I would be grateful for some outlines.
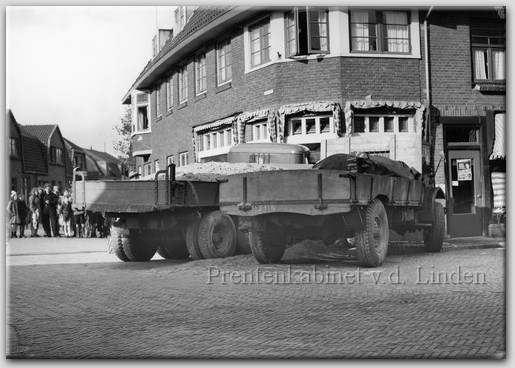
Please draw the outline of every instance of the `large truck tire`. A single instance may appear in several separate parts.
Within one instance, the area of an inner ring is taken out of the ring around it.
[[[252,253],[254,257],[259,263],[263,264],[276,263],[280,261],[285,251],[287,239],[284,233],[280,228],[266,224],[270,226],[264,226],[263,221],[267,221],[264,219],[255,219],[255,224],[248,229],[248,237]]]
[[[356,248],[359,265],[366,267],[377,267],[381,265],[386,257],[388,249],[389,233],[389,228],[387,214],[384,205],[379,199],[375,199],[372,203],[367,206],[365,217],[365,227],[355,233],[355,239]]]
[[[190,254],[189,254],[184,237],[180,234],[175,233],[171,231],[161,231],[159,235],[158,234],[159,239],[157,249],[157,253],[162,257],[166,259],[184,259],[188,258]]]
[[[185,235],[186,242],[186,246],[190,256],[193,260],[197,260],[204,259],[204,257],[201,252],[199,244],[198,234],[200,222],[200,219],[196,219],[196,220],[188,224]]]
[[[198,232],[198,238],[200,250],[204,258],[223,258],[235,255],[236,250],[237,238],[236,229],[234,223],[229,215],[224,214],[219,211],[214,211],[208,213],[203,216],[200,222]]]
[[[435,202],[433,208],[433,224],[431,228],[424,230],[424,245],[425,251],[430,252],[440,252],[442,248],[445,235],[445,215],[443,206],[440,202]]]
[[[128,236],[122,238],[122,247],[125,254],[130,261],[139,261],[137,262],[149,261],[155,254],[157,250],[157,242],[155,241],[155,237],[150,236],[146,237],[142,234],[139,233],[139,230],[129,230]]]
[[[129,231],[126,229],[116,226],[112,225],[110,231],[110,248],[115,255],[122,261],[126,262],[130,261],[123,250],[123,246],[124,238],[127,238]]]

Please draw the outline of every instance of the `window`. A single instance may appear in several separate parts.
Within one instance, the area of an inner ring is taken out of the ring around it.
[[[206,55],[204,54],[196,56],[194,66],[195,64],[195,90],[196,96],[206,91],[207,87],[206,82],[207,78],[206,77]]]
[[[148,130],[149,128],[148,111],[147,106],[139,106],[137,109],[137,130],[139,131],[144,130]]]
[[[152,175],[152,165],[149,161],[149,163],[144,164],[144,169],[143,167],[144,172],[144,176],[147,176]]]
[[[138,173],[141,177],[142,173],[142,166],[140,165],[138,165]]]
[[[83,170],[84,166],[83,165],[83,160],[82,156],[75,156],[74,159],[74,168],[78,168],[78,170]]]
[[[293,136],[300,135],[313,135],[317,134],[330,133],[332,130],[332,117],[324,116],[310,115],[306,116],[290,118],[288,128],[289,133],[287,135]],[[264,127],[266,128],[266,123],[263,123]]]
[[[19,158],[19,141],[17,138],[13,138],[11,137],[9,141],[9,152],[10,158]]]
[[[171,110],[173,107],[173,77],[172,75],[167,79],[166,84],[166,104],[167,110]]]
[[[232,80],[232,62],[231,43],[230,39],[228,39],[219,43],[217,49],[217,81],[218,85],[226,83]]]
[[[252,141],[258,141],[269,140],[269,135],[266,121],[258,123],[252,125]]]
[[[351,10],[350,17],[351,51],[379,53],[410,53],[410,48],[409,16],[407,11],[385,11],[363,10]]]
[[[250,53],[251,67],[255,67],[266,63],[270,61],[270,47],[271,49],[270,40],[270,23],[269,19],[266,19],[249,27],[250,41]]]
[[[159,170],[159,160],[155,160],[154,163],[154,172],[158,172]]]
[[[496,82],[505,81],[505,65],[506,43],[506,30],[505,23],[480,21],[475,21],[471,26],[471,41],[473,61],[473,75],[474,81],[485,81]]]
[[[64,164],[64,157],[62,148],[51,146],[50,149],[50,162],[58,164]]]
[[[187,151],[179,154],[179,166],[183,166],[188,165],[188,153]]]
[[[156,100],[156,116],[159,117],[162,115],[161,112],[161,85],[159,85],[156,90],[155,98]]]
[[[325,53],[329,51],[328,32],[328,19],[327,10],[317,9],[307,7],[303,8],[296,8],[286,16],[286,34],[287,52],[288,56],[305,55],[316,53]]]
[[[172,164],[176,164],[175,163],[174,155],[170,155],[169,157],[168,155],[166,159],[167,165],[168,166]]]
[[[188,95],[187,73],[187,66],[185,65],[179,69],[178,74],[179,99],[179,103],[183,103],[187,101]]]
[[[201,151],[206,151],[215,149],[219,148],[232,146],[233,142],[232,143],[233,138],[232,127],[227,129],[223,129],[217,131],[207,132],[202,135],[201,143],[199,149]]]
[[[479,131],[477,126],[454,126],[450,127],[446,127],[445,134],[446,143],[478,143]]]
[[[353,121],[353,133],[382,133],[386,132],[395,133],[413,133],[415,129],[413,116],[391,116],[375,115],[355,114]]]

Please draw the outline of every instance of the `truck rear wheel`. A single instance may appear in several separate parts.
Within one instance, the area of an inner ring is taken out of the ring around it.
[[[157,248],[157,244],[154,237],[145,237],[136,230],[129,230],[128,236],[122,238],[122,247],[125,254],[130,261],[148,261],[155,255]]]
[[[233,256],[236,251],[237,236],[235,226],[230,216],[218,211],[213,211],[204,215],[200,221],[198,232],[198,236],[199,246],[201,253],[204,258],[223,258]]]
[[[186,242],[182,234],[178,234],[171,231],[160,231],[158,235],[158,242],[157,253],[162,257],[166,259],[185,259],[189,257],[189,253],[186,246]]]
[[[279,227],[270,225],[270,223],[263,224],[264,219],[255,220],[255,226],[251,226],[248,230],[248,236],[252,253],[255,259],[262,264],[275,263],[280,261],[285,251],[287,239],[285,234]]]
[[[381,265],[386,257],[388,249],[389,233],[389,229],[388,220],[385,208],[383,204],[379,199],[375,199],[366,209],[365,222],[365,228],[356,232],[355,240],[358,259],[359,264],[366,267],[377,267]]]
[[[430,252],[440,252],[442,248],[445,234],[445,215],[443,206],[440,202],[435,202],[433,208],[433,224],[430,229],[424,230],[424,245],[425,251]]]
[[[189,254],[193,260],[197,260],[204,259],[200,249],[198,237],[198,232],[200,223],[200,219],[197,219],[187,225],[185,237],[186,239],[186,244]]]
[[[116,226],[112,225],[110,231],[110,238],[109,242],[110,250],[122,261],[126,262],[130,261],[126,255],[123,249],[123,244],[124,240],[123,238],[128,236],[129,230]]]

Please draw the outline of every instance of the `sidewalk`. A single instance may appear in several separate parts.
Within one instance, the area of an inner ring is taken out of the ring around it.
[[[499,248],[505,248],[506,244],[506,238],[495,238],[483,236],[478,236],[474,237],[445,238],[442,250],[443,252],[459,250],[474,249]],[[403,241],[393,241],[389,243],[388,255],[395,255],[419,253],[424,252],[424,246],[423,242]]]

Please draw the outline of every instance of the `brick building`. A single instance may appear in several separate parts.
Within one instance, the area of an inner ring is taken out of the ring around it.
[[[470,194],[470,185],[465,188],[461,179],[455,187],[452,178],[457,172],[457,156],[448,137],[461,136],[463,125],[470,124],[483,127],[474,148],[484,158],[493,139],[494,114],[504,112],[504,73],[493,80],[481,66],[473,67],[473,60],[491,56],[493,47],[502,52],[506,48],[498,36],[494,40],[480,33],[486,29],[480,25],[493,22],[501,33],[505,18],[496,9],[458,10],[435,8],[390,8],[373,9],[338,7],[245,8],[241,7],[177,7],[176,22],[170,37],[144,68],[122,101],[132,106],[132,150],[139,173],[146,176],[172,162],[180,166],[193,162],[223,160],[232,145],[260,141],[274,141],[307,145],[316,159],[338,152],[369,152],[400,160],[429,175],[438,167],[435,179],[454,203]],[[485,200],[468,210],[478,214],[484,231],[492,205]],[[490,179],[488,159],[481,161],[474,155],[474,178]],[[485,180],[477,180],[483,187],[473,187],[474,195],[492,195]],[[457,216],[450,212],[450,223],[462,228]],[[438,165],[440,152],[444,152],[445,163]],[[501,66],[503,54],[496,54],[497,61]]]

